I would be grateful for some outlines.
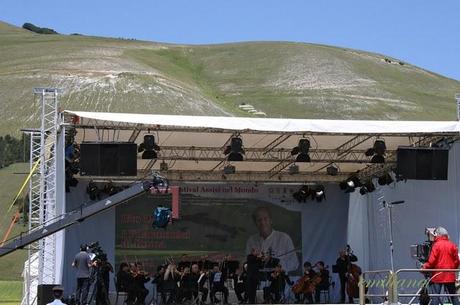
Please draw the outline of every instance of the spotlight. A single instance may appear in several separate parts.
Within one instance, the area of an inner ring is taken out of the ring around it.
[[[100,191],[97,186],[93,181],[90,181],[87,186],[86,191],[92,201],[93,200],[100,199]]]
[[[365,195],[365,194],[373,192],[376,189],[374,185],[371,180],[370,180],[365,183],[364,184],[360,189],[360,193],[361,195]]]
[[[385,160],[384,155],[386,151],[386,145],[384,140],[382,139],[377,139],[374,143],[373,147],[368,149],[365,153],[366,156],[371,157],[372,155],[371,163],[385,163]]]
[[[155,139],[154,135],[146,134],[148,135],[144,135],[144,139],[143,143],[140,144],[138,148],[138,152],[143,152],[142,157],[142,159],[156,159],[157,157],[157,152],[160,151],[160,147],[155,143]]]
[[[224,174],[233,174],[237,171],[236,170],[235,166],[230,165],[226,165],[228,166],[225,166],[223,170]]]
[[[310,190],[308,186],[304,185],[299,189],[299,191],[293,193],[293,197],[300,203],[301,202],[306,202],[307,199],[310,193]]]
[[[289,174],[293,175],[294,174],[298,174],[299,172],[299,166],[294,164],[290,166],[289,169]]]
[[[160,164],[160,171],[167,171],[168,169],[168,164],[164,161],[163,160]]]
[[[361,186],[361,182],[360,182],[358,177],[354,176],[353,176],[344,181],[339,184],[340,188],[346,192],[344,193],[350,193],[355,191],[355,187],[356,188]]]
[[[171,209],[163,207],[164,206],[160,206],[156,208],[155,209],[153,213],[153,220],[152,227],[155,228],[162,228],[166,229],[167,226],[171,220],[172,213]]]
[[[243,142],[241,138],[239,137],[233,137],[232,139],[231,137],[231,141],[230,145],[228,145],[224,151],[224,154],[227,155],[227,160],[230,161],[243,161],[243,156],[245,152],[243,148]]]
[[[327,174],[331,176],[335,176],[337,175],[339,170],[338,166],[337,166],[334,164],[331,165],[326,168],[326,170]]]
[[[378,178],[378,184],[383,186],[384,185],[390,185],[394,181],[393,179],[389,173],[385,173],[385,174]]]
[[[310,147],[310,143],[309,139],[305,138],[303,138],[299,140],[298,145],[299,146],[295,147],[291,150],[291,154],[292,156],[297,155],[296,160],[296,162],[310,162],[311,160],[309,155],[308,155]]]
[[[321,202],[321,201],[326,199],[325,194],[325,190],[324,186],[320,185],[316,187],[312,193],[312,199],[316,199],[317,202]]]

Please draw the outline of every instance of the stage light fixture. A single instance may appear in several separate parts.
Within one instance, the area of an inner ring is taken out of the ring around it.
[[[394,182],[393,178],[391,177],[390,173],[385,173],[385,174],[378,178],[378,184],[383,186],[385,185],[389,185]]]
[[[296,162],[310,162],[311,160],[309,154],[310,144],[310,140],[306,138],[303,138],[299,140],[298,145],[299,146],[295,147],[291,150],[291,154],[292,156],[297,155],[296,160]]]
[[[168,169],[168,164],[164,161],[163,160],[160,164],[160,171],[167,171]]]
[[[339,184],[340,188],[346,192],[344,193],[349,193],[354,192],[356,188],[360,187],[362,185],[358,177],[354,176],[353,176],[344,181]]]
[[[360,189],[360,193],[361,195],[365,195],[365,194],[373,192],[376,189],[374,185],[370,179],[369,181],[365,182],[361,188]]]
[[[86,191],[92,201],[93,200],[100,199],[100,191],[96,184],[91,180],[88,184],[86,190]]]
[[[143,143],[140,144],[138,148],[138,153],[143,152],[142,157],[142,159],[156,159],[157,157],[157,152],[160,151],[160,147],[156,144],[154,135],[149,134],[145,135],[144,134],[144,139]]]
[[[293,175],[294,174],[298,174],[299,172],[299,166],[295,164],[294,164],[290,166],[289,169],[289,174]]]
[[[229,161],[243,161],[243,156],[245,152],[243,148],[243,143],[242,138],[238,137],[232,137],[231,140],[230,145],[228,145],[224,151],[224,153],[227,157],[228,162]]]
[[[307,199],[310,194],[310,190],[308,186],[307,185],[303,185],[298,191],[293,193],[293,197],[300,203],[301,202],[306,202]]]
[[[370,162],[373,163],[385,163],[385,157],[384,157],[386,150],[386,145],[384,140],[382,139],[377,139],[374,143],[373,147],[366,150],[365,155],[369,157],[372,157]]]
[[[332,164],[326,168],[326,170],[327,174],[331,176],[335,176],[338,175],[339,169],[337,165],[333,164]]]
[[[316,187],[312,193],[312,199],[316,199],[317,202],[321,202],[321,201],[326,199],[325,193],[325,189],[323,185],[318,185],[320,186],[316,186]]]
[[[236,170],[235,166],[231,165],[226,165],[228,166],[225,166],[223,170],[224,174],[233,174],[237,171]]]

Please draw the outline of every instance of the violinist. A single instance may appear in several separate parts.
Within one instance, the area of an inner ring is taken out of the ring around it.
[[[281,264],[277,264],[274,269],[274,271],[270,274],[269,278],[270,284],[269,286],[264,288],[264,298],[267,303],[280,303],[282,294],[283,294],[286,284],[292,285],[293,283],[286,274],[282,268]]]
[[[154,293],[155,297],[156,297],[158,293],[160,295],[162,299],[162,303],[165,304],[166,302],[166,295],[164,292],[164,276],[166,268],[162,265],[161,265],[157,267],[157,271],[155,275],[152,280],[152,284],[154,285],[154,291],[156,291],[156,293]]]
[[[166,304],[175,303],[177,299],[178,293],[178,284],[180,280],[182,275],[177,269],[177,267],[175,263],[171,262],[167,267],[164,274],[163,290],[167,295],[169,292],[169,298],[166,303]]]
[[[259,271],[262,263],[260,255],[256,248],[252,248],[250,253],[247,257],[247,280],[246,293],[248,300],[249,304],[256,304],[256,298],[257,286],[259,282]]]
[[[303,302],[313,303],[313,293],[315,292],[315,288],[317,279],[317,275],[312,268],[312,264],[307,261],[303,264],[304,270],[303,276],[298,280],[296,284],[293,285],[292,289],[295,295],[295,297],[298,303]]]
[[[328,290],[330,285],[329,280],[329,271],[327,270],[323,261],[320,261],[315,264],[315,266],[317,269],[317,273],[320,279],[319,283],[316,285],[315,298],[315,302],[319,304],[320,302],[320,294],[321,290]]]
[[[341,303],[345,303],[346,284],[347,282],[348,273],[350,269],[352,262],[355,262],[359,259],[353,254],[349,245],[347,247],[339,252],[339,256],[336,262],[336,269],[339,276],[340,282],[340,289]],[[353,296],[348,295],[348,302],[353,304]]]
[[[119,267],[119,269],[116,276],[117,282],[117,287],[116,287],[118,292],[124,292],[129,293],[131,286],[133,277],[132,279],[129,266],[126,262],[122,262]]]
[[[148,273],[143,270],[143,267],[141,263],[134,263],[131,269],[131,273],[133,278],[132,287],[132,293],[133,291],[135,297],[135,301],[134,304],[137,305],[142,305],[145,303],[145,299],[147,296],[149,292],[145,287],[145,283],[149,281],[150,281],[150,276],[149,278]]]

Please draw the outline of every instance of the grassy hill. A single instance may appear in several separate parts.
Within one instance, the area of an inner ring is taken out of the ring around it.
[[[25,163],[17,163],[1,169],[0,170],[0,241],[2,240],[5,233],[12,220],[17,208],[16,206],[12,208],[10,212],[7,211],[13,199],[26,177],[24,173],[29,171],[29,165]],[[20,279],[23,268],[23,264],[27,256],[27,250],[18,250],[0,259],[0,280],[7,280]],[[27,229],[26,225],[20,220],[14,227],[10,237],[18,234],[22,231],[26,231]],[[2,300],[2,296],[0,292],[0,301]],[[0,282],[0,288],[2,286]]]
[[[3,110],[0,114],[0,134],[11,132],[17,133],[19,128],[36,126],[38,106],[32,99],[32,88],[39,86],[54,86],[65,90],[61,105],[66,109],[98,111],[210,115],[251,115],[237,108],[240,103],[247,103],[271,117],[361,119],[456,120],[454,94],[460,91],[460,82],[427,71],[387,56],[354,50],[328,46],[298,43],[276,42],[254,42],[214,45],[191,46],[164,44],[131,40],[69,35],[41,35],[0,22],[0,104]]]

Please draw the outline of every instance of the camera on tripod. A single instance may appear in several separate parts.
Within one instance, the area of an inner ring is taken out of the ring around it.
[[[422,263],[424,263],[428,260],[432,246],[436,236],[435,232],[435,228],[425,228],[425,234],[427,238],[428,239],[424,242],[420,244],[415,244],[410,246],[411,256],[412,257]]]

